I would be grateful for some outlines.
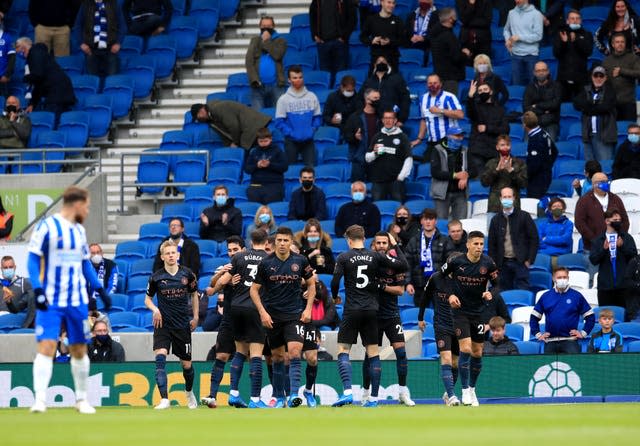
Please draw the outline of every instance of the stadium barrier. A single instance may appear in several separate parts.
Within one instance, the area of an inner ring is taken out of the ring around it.
[[[608,395],[640,395],[640,380],[637,375],[640,368],[640,353],[599,355],[549,355],[489,357],[484,359],[482,372],[476,389],[479,398],[525,399],[549,402],[549,397],[557,397],[561,400],[578,397],[592,401],[604,401]],[[89,402],[95,406],[148,406],[159,402],[159,394],[155,385],[155,364],[151,362],[132,363],[92,364],[89,382]],[[0,407],[29,407],[33,401],[31,364],[0,364]],[[438,361],[410,361],[408,383],[414,400],[437,399],[443,392]],[[47,397],[50,406],[72,406],[75,401],[73,386],[68,364],[56,364]],[[315,393],[322,405],[332,404],[342,391],[335,361],[320,361]],[[186,403],[182,373],[178,363],[167,363],[169,398],[182,406]],[[396,399],[398,392],[395,361],[382,361],[383,367],[380,395],[381,399]],[[197,396],[206,396],[209,389],[211,363],[195,362],[194,366],[196,371],[194,390]],[[226,405],[228,396],[230,377],[228,372],[224,375],[218,396],[218,405]],[[247,365],[240,386],[241,396],[248,398],[250,387]],[[262,396],[266,401],[271,395],[271,387],[264,372]],[[360,383],[361,362],[355,360],[353,370],[354,383]],[[354,396],[357,401],[361,397],[361,388],[354,384]]]

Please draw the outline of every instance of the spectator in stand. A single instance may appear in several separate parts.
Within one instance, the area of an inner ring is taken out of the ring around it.
[[[194,104],[191,108],[191,114],[194,121],[209,124],[214,131],[220,136],[226,146],[235,147],[240,147],[249,151],[255,144],[258,130],[268,126],[271,121],[271,117],[236,101],[226,100],[211,100],[204,104]]]
[[[366,170],[365,155],[369,148],[373,140],[373,136],[378,133],[381,127],[381,123],[377,113],[380,106],[380,94],[378,90],[373,88],[366,88],[363,95],[364,101],[364,107],[350,116],[345,125],[343,132],[343,136],[349,145],[349,161],[351,164],[351,173],[350,182],[366,181],[367,177]]]
[[[493,72],[492,63],[490,57],[485,54],[479,54],[473,59],[474,76],[473,81],[476,82],[476,86],[487,83],[490,87],[494,97],[494,102],[497,102],[504,107],[509,98],[509,92],[504,82],[501,77]]]
[[[0,95],[5,98],[9,97],[9,83],[13,75],[14,71],[16,55],[12,36],[4,31],[4,29],[0,29]],[[0,28],[1,28],[3,20],[0,17]]]
[[[467,111],[468,117],[471,122],[471,135],[469,141],[470,152],[469,163],[470,169],[473,173],[471,178],[476,178],[484,169],[487,162],[495,156],[496,141],[498,136],[509,133],[510,128],[503,105],[498,102],[490,82],[471,80],[467,101]]]
[[[449,252],[451,253],[456,252],[465,253],[468,251],[466,246],[467,240],[467,232],[463,228],[461,221],[455,219],[451,219],[447,224],[448,228],[448,234]],[[485,301],[486,303],[491,301]]]
[[[402,247],[406,247],[411,239],[415,237],[420,231],[420,227],[419,223],[415,221],[409,209],[404,205],[400,205],[395,212],[393,220],[387,229],[387,232],[394,236],[398,245]]]
[[[562,102],[570,102],[589,82],[587,66],[588,58],[591,54],[593,49],[593,37],[592,33],[582,27],[582,19],[579,11],[573,9],[568,12],[567,17],[566,24],[560,27],[555,34],[553,41],[553,55],[558,61],[557,80],[562,84]]]
[[[435,27],[432,33],[431,44],[431,48],[433,59],[434,70],[441,78],[444,90],[458,96],[458,83],[465,79],[465,67],[467,64],[471,65],[472,60],[471,51],[467,48],[462,46],[459,40],[455,35],[453,31],[453,27],[457,20],[456,10],[452,8],[442,8],[439,13],[439,26]]]
[[[361,29],[360,39],[363,44],[370,47],[371,63],[371,69],[375,66],[379,56],[384,56],[387,62],[393,69],[397,70],[399,59],[399,46],[405,43],[406,38],[405,27],[401,18],[393,14],[397,0],[380,0],[381,9],[379,13],[369,15]]]
[[[330,299],[327,287],[321,280],[316,279],[316,292],[312,309],[311,324],[318,329],[324,326],[330,327],[334,331],[339,324],[339,317],[337,313],[333,299]]]
[[[324,191],[314,184],[315,176],[315,169],[310,166],[306,166],[301,169],[299,179],[301,187],[292,192],[289,204],[288,220],[301,220],[305,221],[314,218],[321,221],[327,219],[327,209]]]
[[[409,37],[409,48],[422,50],[424,54],[422,66],[427,66],[429,61],[429,56],[432,33],[432,31],[438,23],[438,14],[432,0],[418,0],[418,7],[408,15],[405,25],[406,33]]]
[[[312,0],[309,9],[309,19],[312,39],[316,42],[318,54],[319,69],[331,73],[330,85],[334,85],[336,73],[347,69],[349,65],[349,38],[356,26],[357,15],[354,2],[350,0]]]
[[[302,231],[296,233],[294,239],[300,243],[301,249],[300,254],[308,258],[309,263],[317,274],[333,274],[335,265],[335,261],[331,248],[332,244],[332,240],[329,234],[323,231],[320,223],[316,218],[311,218],[306,223]]]
[[[275,107],[277,101],[284,91],[286,80],[284,73],[283,59],[287,49],[287,41],[275,29],[275,23],[272,16],[262,16],[259,21],[260,35],[251,38],[245,57],[245,67],[251,88],[251,108],[257,111],[265,107]]]
[[[492,38],[491,32],[492,12],[492,4],[491,0],[456,0],[456,6],[462,26],[460,32],[460,44],[471,52],[467,60],[467,64],[470,65],[474,58],[480,54],[490,54]]]
[[[373,183],[371,192],[373,201],[389,199],[401,202],[405,202],[405,181],[411,173],[413,162],[410,143],[408,138],[397,125],[398,121],[395,112],[391,110],[385,110],[382,119],[383,126],[373,138],[369,151],[365,154],[365,159],[369,166],[369,179]]]
[[[506,23],[503,30],[503,34],[507,50],[511,53],[512,81],[512,85],[527,85],[531,80],[531,76],[534,70],[534,65],[538,58],[539,50],[539,44],[543,36],[543,15],[527,0],[515,0],[516,7],[509,11]]]
[[[511,319],[508,308],[501,294],[497,293],[490,301],[485,300],[483,304],[482,312],[480,320],[484,322],[485,330],[485,339],[490,339],[490,320],[495,317],[499,317],[503,319],[505,323],[511,323]]]
[[[511,138],[507,135],[501,135],[497,137],[496,149],[498,156],[488,161],[481,175],[481,184],[486,187],[490,187],[490,193],[488,201],[488,212],[494,213],[502,210],[500,195],[502,189],[509,186],[514,191],[513,204],[516,208],[519,208],[520,190],[527,188],[528,180],[526,165],[524,161],[511,155]]]
[[[623,230],[623,223],[621,213],[618,209],[608,209],[604,214],[606,230],[592,240],[589,258],[592,264],[598,266],[598,306],[615,306],[626,307],[626,287],[625,275],[627,267],[631,260],[637,256],[637,249],[633,237]]]
[[[29,279],[17,275],[15,261],[12,256],[4,255],[0,261],[1,273],[0,282],[2,286],[2,298],[0,301],[0,315],[11,313],[18,313],[26,311],[26,315],[22,325],[23,328],[31,328],[34,324],[36,312],[34,291]]]
[[[592,309],[581,293],[569,287],[569,270],[565,267],[556,267],[553,272],[554,288],[546,291],[536,303],[530,318],[531,335],[544,344],[544,354],[571,353],[581,353],[581,347],[578,340],[586,338],[595,325],[595,317]],[[546,317],[545,332],[541,332],[539,324],[543,316]],[[583,329],[579,330],[579,323],[581,319],[585,319]]]
[[[285,151],[290,165],[297,163],[299,154],[302,154],[303,165],[312,166],[316,165],[316,153],[313,138],[315,132],[322,122],[322,118],[319,101],[314,93],[307,90],[305,86],[302,68],[296,64],[288,68],[288,78],[291,85],[286,92],[278,99],[276,109],[276,126],[284,136],[285,142]]]
[[[88,354],[89,358],[92,363],[103,362],[125,362],[125,351],[121,344],[110,337],[107,323],[103,321],[96,321],[91,330],[92,338],[88,346]]]
[[[90,256],[90,260],[98,279],[107,293],[112,294],[117,292],[118,278],[118,268],[115,262],[112,260],[104,258],[102,247],[98,243],[94,243],[89,246]],[[95,290],[87,282],[89,299],[89,310],[91,311],[97,308],[96,302],[101,293]]]
[[[523,127],[528,139],[526,165],[528,178],[527,193],[527,197],[539,199],[546,195],[548,189],[552,179],[552,172],[553,166],[558,155],[558,151],[553,139],[539,124],[538,116],[532,111],[526,111],[522,118]]]
[[[274,235],[277,229],[277,225],[272,211],[269,206],[263,205],[258,208],[255,215],[253,223],[249,225],[246,229],[246,234],[250,234],[254,231],[258,229],[262,229],[267,232],[268,235]],[[246,239],[250,242],[250,236]],[[247,243],[247,246],[250,246],[250,243]]]
[[[611,80],[616,96],[616,103],[617,113],[616,120],[636,121],[637,119],[635,92],[637,81],[640,77],[640,60],[636,54],[626,48],[626,38],[624,33],[614,33],[611,38],[611,44],[612,50],[602,63],[604,67],[610,75]]]
[[[412,238],[404,249],[409,265],[409,269],[406,290],[408,294],[413,296],[415,306],[419,306],[423,303],[423,299],[428,299],[432,298],[423,292],[429,278],[445,264],[449,255],[448,248],[449,248],[447,236],[441,233],[436,227],[437,215],[435,209],[425,208],[420,217],[421,231]],[[425,302],[425,306],[429,306],[429,302]]]
[[[360,97],[369,89],[374,89],[378,91],[380,95],[380,102],[377,108],[378,116],[382,119],[382,113],[387,110],[392,110],[396,112],[400,127],[408,120],[411,100],[409,91],[404,79],[397,71],[397,69],[389,64],[385,56],[379,56],[375,61],[375,65],[371,75],[363,84],[360,90]]]
[[[247,197],[250,201],[266,204],[284,200],[284,173],[288,168],[287,157],[280,147],[273,145],[271,131],[267,128],[258,129],[257,136],[257,146],[252,149],[246,157],[244,171],[251,176],[250,184],[247,189]]]
[[[636,55],[640,50],[640,18],[631,6],[629,2],[625,0],[616,0],[611,3],[611,7],[607,16],[600,27],[595,32],[595,45],[602,54],[606,56],[612,53],[611,40],[614,33],[621,32],[625,34],[627,49],[632,50]]]
[[[342,129],[348,119],[358,108],[358,99],[355,94],[356,82],[352,75],[344,75],[341,80],[339,88],[328,96],[324,106],[323,115],[323,121],[324,125],[336,127]]]
[[[70,55],[70,31],[75,19],[78,8],[77,1],[71,0],[52,1],[50,0],[30,0],[28,9],[29,19],[34,29],[34,44],[43,43],[48,49],[47,53],[52,52],[55,57],[66,56]]]
[[[412,147],[422,143],[422,141],[428,136],[427,148],[424,154],[423,162],[428,162],[431,158],[431,153],[436,144],[446,137],[446,132],[449,127],[454,127],[458,126],[457,120],[464,118],[464,112],[456,95],[443,90],[441,78],[436,74],[430,74],[427,78],[427,92],[421,97],[420,104],[421,120],[417,139],[411,142]]]
[[[552,264],[555,266],[557,260],[555,256],[571,253],[573,246],[573,241],[572,237],[574,225],[572,221],[565,216],[566,204],[562,198],[556,197],[550,199],[546,215],[547,219],[537,224],[540,243],[539,251],[537,252],[552,256]]]
[[[582,237],[583,245],[583,253],[587,261],[589,267],[589,271],[591,278],[597,270],[589,260],[593,240],[607,229],[604,217],[604,212],[611,210],[616,210],[620,212],[622,217],[622,232],[628,232],[630,224],[623,202],[620,197],[615,194],[610,192],[610,185],[606,174],[599,172],[592,175],[592,188],[589,192],[583,193],[576,205],[574,216],[575,227]]]
[[[488,243],[488,254],[493,259],[500,270],[500,290],[521,289],[529,289],[529,267],[534,263],[538,251],[539,241],[537,228],[529,213],[514,206],[514,189],[510,187],[503,187],[500,192],[500,196],[502,211],[493,216],[489,226]]]
[[[626,320],[634,322],[640,322],[640,255],[636,255],[629,263],[625,272],[625,286],[627,290],[626,301]]]
[[[102,86],[106,76],[117,74],[120,70],[119,53],[126,31],[124,18],[116,0],[84,0],[81,5],[76,20],[74,28],[81,32],[81,41],[80,48],[85,55],[87,73],[101,77]]]
[[[241,210],[235,207],[235,199],[229,196],[228,188],[223,185],[218,185],[214,187],[213,196],[214,206],[205,208],[200,215],[200,225],[199,234],[201,239],[213,240],[220,243],[224,241],[231,236],[240,236],[242,233],[242,215]]]
[[[21,37],[16,42],[16,53],[26,58],[24,82],[31,86],[31,99],[26,110],[27,114],[34,110],[52,111],[56,117],[54,125],[57,127],[60,115],[64,112],[69,111],[76,102],[72,84],[68,76],[57,63],[54,57],[49,52],[47,46],[41,43],[34,44],[28,37]]]
[[[581,180],[577,178],[573,180],[572,185],[574,189],[574,195],[579,197],[589,192],[592,188],[592,178],[595,173],[602,172],[602,167],[600,163],[596,160],[590,160],[585,162],[585,178]]]
[[[161,252],[160,247],[164,241],[171,239],[177,246],[178,256],[178,264],[189,268],[198,278],[200,271],[200,251],[198,245],[184,233],[184,222],[179,218],[172,218],[169,223],[169,236],[162,240],[155,256],[152,273],[164,267],[164,263],[161,257]]]
[[[432,177],[430,194],[435,203],[438,219],[464,219],[467,215],[468,179],[475,176],[475,172],[469,162],[468,148],[463,145],[464,133],[460,127],[450,127],[447,131],[447,139],[443,140],[434,147],[431,158],[431,171]]]
[[[122,8],[127,24],[128,33],[144,37],[161,34],[169,27],[173,12],[173,8],[171,0],[124,0],[122,4]]]
[[[616,92],[612,85],[607,82],[607,70],[601,66],[595,66],[591,72],[591,83],[584,88],[573,100],[574,108],[582,113],[582,140],[584,144],[584,156],[586,160],[595,159],[599,161],[613,159],[613,151],[617,142],[617,131]]]
[[[628,125],[627,138],[617,149],[615,158],[612,169],[612,179],[631,178],[635,178],[640,179],[640,125],[633,123]]]
[[[365,183],[358,181],[354,181],[351,186],[352,201],[342,205],[339,209],[335,219],[335,236],[342,237],[349,226],[356,224],[362,226],[365,230],[365,237],[370,238],[374,236],[380,229],[380,212],[378,208],[366,195],[367,191]]]
[[[612,328],[615,322],[615,316],[613,311],[609,309],[602,309],[599,314],[598,322],[601,328],[595,332],[591,333],[589,343],[587,349],[587,353],[610,353],[612,352],[619,353],[623,352],[623,336]]]
[[[552,79],[550,73],[548,66],[545,62],[535,62],[533,74],[534,78],[526,87],[523,99],[523,106],[524,112],[532,111],[538,117],[538,125],[550,136],[551,140],[555,142],[559,136],[560,118],[560,108],[562,93],[562,89],[560,83]]]
[[[483,356],[493,356],[516,355],[520,354],[517,347],[509,338],[505,333],[505,319],[499,316],[494,316],[489,321],[489,326],[491,330],[490,335],[490,339],[484,342],[483,351]]]
[[[0,117],[0,147],[5,148],[23,148],[27,146],[31,134],[32,124],[30,119],[21,108],[19,99],[15,96],[10,96],[6,98],[5,107]]]
[[[10,235],[12,231],[13,227],[14,215],[5,208],[2,202],[2,198],[0,196],[0,241],[6,241],[10,239]]]

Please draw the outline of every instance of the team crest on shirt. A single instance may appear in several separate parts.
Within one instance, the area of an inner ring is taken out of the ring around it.
[[[188,283],[188,278],[186,277],[182,277],[181,280],[181,284],[183,285],[187,285]]]
[[[572,301],[569,297],[567,300],[566,298],[566,303],[569,304],[571,304]]]
[[[479,273],[483,275],[487,273],[487,268],[485,267],[480,267],[479,269]]]
[[[294,263],[294,264],[291,265],[291,269],[294,273],[295,272],[299,271],[299,265]]]
[[[400,139],[398,138],[394,138],[392,142],[393,142],[394,145],[399,145],[400,143]]]
[[[441,339],[437,341],[437,344],[438,348],[442,349],[445,345],[445,344],[444,340],[441,340]]]

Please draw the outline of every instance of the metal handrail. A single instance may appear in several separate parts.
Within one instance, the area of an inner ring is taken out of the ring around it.
[[[102,172],[102,153],[100,147],[82,147],[72,148],[66,147],[64,148],[37,148],[15,149],[9,149],[9,151],[4,151],[0,152],[0,158],[20,156],[31,153],[42,153],[44,159],[40,160],[29,160],[15,159],[11,160],[0,159],[0,166],[5,165],[15,165],[19,166],[19,171],[13,173],[22,174],[22,165],[41,165],[44,173],[46,173],[45,165],[52,164],[85,165],[92,166],[97,163],[98,165],[98,171]],[[68,159],[52,160],[46,159],[45,153],[75,153],[80,152],[95,153],[99,154],[97,159]]]
[[[208,178],[210,163],[209,158],[211,154],[208,150],[196,149],[192,150],[162,150],[139,152],[120,152],[120,214],[124,213],[124,192],[125,188],[143,187],[147,186],[151,187],[186,186],[206,185],[206,182],[181,182],[143,183],[129,182],[125,183],[124,178],[124,161],[125,157],[136,156],[140,158],[147,155],[157,156],[158,155],[195,155],[204,154],[206,158],[205,169],[205,178]]]
[[[19,232],[15,238],[15,241],[21,242],[25,240],[24,236],[36,222],[38,222],[44,218],[55,205],[62,199],[62,195],[60,195],[35,218],[30,222]],[[96,166],[94,165],[86,169],[72,184],[75,185],[79,184],[85,177],[95,174]]]

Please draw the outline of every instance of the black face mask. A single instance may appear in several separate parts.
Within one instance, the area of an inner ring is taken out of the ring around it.
[[[616,232],[620,232],[622,228],[622,221],[612,221],[611,220],[610,225]]]
[[[182,234],[180,233],[176,234],[170,234],[170,238],[173,240],[177,240],[181,238],[182,236]]]
[[[107,333],[107,335],[97,335],[95,336],[96,340],[102,344],[106,344],[110,342],[110,337]]]
[[[261,33],[268,32],[272,35],[274,31],[274,29],[272,28],[262,28],[260,29]]]
[[[384,63],[380,63],[376,65],[376,72],[387,72],[388,70],[388,64]]]
[[[478,97],[481,102],[486,102],[490,99],[491,95],[492,94],[488,92],[484,92],[482,93],[478,93]]]
[[[370,101],[371,106],[376,109],[378,108],[380,104],[380,100],[376,100],[374,101]]]
[[[408,217],[402,216],[401,217],[397,217],[396,220],[399,225],[405,225],[408,221]]]
[[[310,189],[313,185],[313,181],[311,180],[304,180],[306,181],[302,181],[302,186],[306,189]]]
[[[7,105],[5,109],[6,112],[9,113],[15,113],[19,110],[18,109],[15,105]]]

